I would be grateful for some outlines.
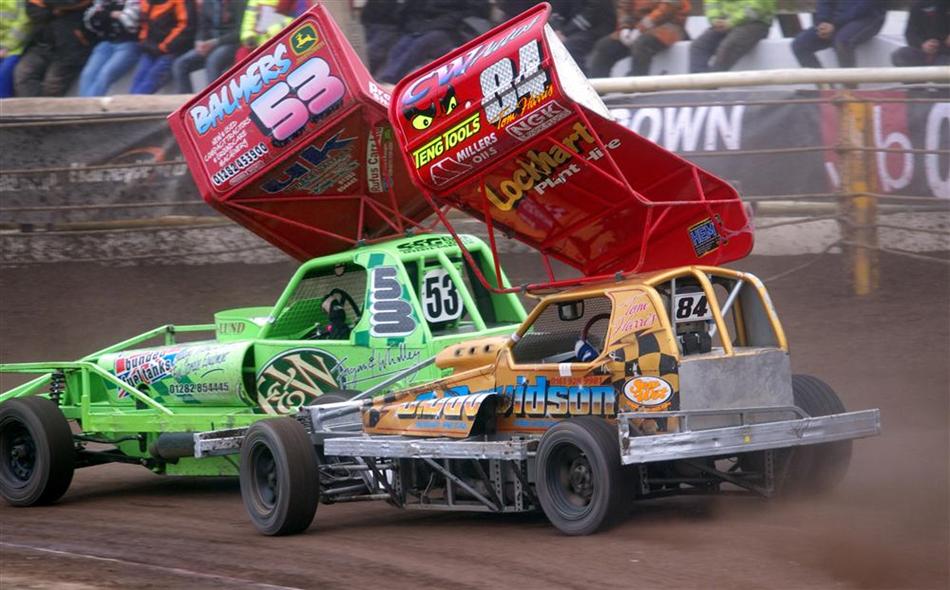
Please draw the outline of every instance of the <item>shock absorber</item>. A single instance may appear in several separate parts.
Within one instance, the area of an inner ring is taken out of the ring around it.
[[[65,392],[66,386],[66,381],[64,372],[61,370],[56,370],[51,374],[49,386],[49,396],[51,400],[58,405],[60,404],[61,395]]]

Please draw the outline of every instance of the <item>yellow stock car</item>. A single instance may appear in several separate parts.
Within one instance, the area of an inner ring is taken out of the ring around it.
[[[310,526],[317,504],[382,498],[404,508],[512,512],[539,509],[565,534],[590,534],[611,523],[630,500],[685,492],[717,492],[726,484],[767,496],[789,488],[826,489],[836,484],[848,468],[852,439],[880,433],[879,410],[847,412],[836,394],[818,378],[791,374],[786,338],[764,286],[753,275],[714,267],[685,267],[614,282],[592,284],[544,297],[514,335],[476,340],[451,346],[436,356],[435,364],[454,373],[438,381],[371,399],[306,407],[297,417],[262,421],[246,430],[196,434],[196,455],[241,452],[241,495],[257,529],[266,534],[296,533]]]

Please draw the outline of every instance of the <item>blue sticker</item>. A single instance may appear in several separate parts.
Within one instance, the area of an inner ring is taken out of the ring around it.
[[[715,224],[712,219],[708,218],[688,228],[689,237],[697,257],[701,257],[719,247],[721,239]]]

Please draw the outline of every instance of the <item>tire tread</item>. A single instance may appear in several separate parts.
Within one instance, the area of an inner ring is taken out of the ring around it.
[[[810,494],[830,491],[840,483],[847,471],[852,453],[852,440],[804,446],[795,448],[791,457],[785,487],[788,492],[800,494]],[[794,403],[811,416],[824,416],[846,412],[845,406],[833,389],[823,381],[811,375],[797,374],[792,376]]]
[[[608,471],[603,474],[607,488],[606,500],[607,504],[599,517],[586,522],[577,522],[560,517],[553,506],[545,506],[549,501],[548,496],[545,467],[543,463],[545,441],[543,437],[538,452],[537,492],[544,511],[551,523],[563,533],[569,535],[589,535],[610,526],[625,514],[626,506],[626,480],[622,471],[618,436],[613,426],[603,418],[590,416],[581,416],[564,421],[549,429],[545,436],[556,435],[561,432],[570,431],[576,436],[586,434],[590,436],[597,452],[602,454]]]
[[[4,491],[3,497],[13,506],[47,505],[55,502],[63,496],[70,486],[75,471],[75,451],[72,432],[68,422],[56,403],[46,398],[37,396],[28,396],[4,401],[1,414],[12,415],[24,422],[35,421],[32,425],[38,429],[37,435],[44,438],[43,442],[48,448],[48,463],[45,474],[37,474],[46,479],[35,486],[32,492],[20,497],[14,497]]]
[[[265,535],[276,536],[296,534],[305,531],[312,522],[319,502],[320,490],[316,454],[311,440],[302,424],[290,417],[263,420],[252,425],[242,446],[241,461],[241,477],[242,497],[245,493],[245,485],[254,485],[247,480],[250,472],[245,471],[251,448],[246,442],[258,436],[268,443],[275,458],[280,466],[282,454],[286,470],[287,486],[282,491],[287,497],[285,507],[281,501],[275,508],[278,513],[272,521],[254,513],[250,501],[245,497],[244,502],[252,521],[257,529]]]

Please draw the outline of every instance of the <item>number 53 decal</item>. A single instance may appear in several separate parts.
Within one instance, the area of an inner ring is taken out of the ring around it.
[[[250,105],[255,121],[264,133],[272,136],[275,142],[282,142],[296,133],[304,127],[310,117],[317,117],[325,113],[345,95],[344,83],[337,77],[332,75],[328,64],[323,58],[313,57],[288,73],[285,80],[277,83],[256,99]]]
[[[448,272],[442,269],[435,269],[425,273],[423,281],[423,304],[425,318],[431,323],[437,323],[455,320],[462,316],[463,308],[460,295]]]

